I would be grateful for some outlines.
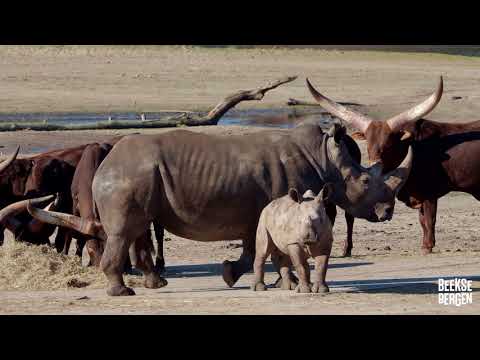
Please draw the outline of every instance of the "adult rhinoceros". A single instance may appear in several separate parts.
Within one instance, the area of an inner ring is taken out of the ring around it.
[[[173,234],[198,241],[243,240],[243,253],[238,261],[224,263],[224,279],[231,286],[246,272],[252,269],[255,252],[255,234],[261,210],[272,200],[287,194],[289,188],[295,188],[302,193],[309,189],[318,192],[326,182],[333,183],[334,192],[328,199],[354,216],[373,222],[390,220],[393,214],[396,194],[408,177],[412,161],[411,149],[399,167],[384,176],[353,162],[342,139],[347,136],[345,128],[337,124],[326,134],[318,125],[306,124],[288,131],[271,130],[248,135],[223,137],[180,130],[154,135],[132,135],[120,140],[98,168],[92,184],[93,196],[97,209],[98,221],[89,221],[64,214],[44,211],[30,207],[29,211],[38,219],[70,227],[88,234],[102,234],[107,240],[100,266],[108,278],[108,295],[133,295],[135,291],[125,286],[122,275],[123,265],[128,255],[129,246],[134,242],[141,243],[151,222],[155,221]],[[152,269],[144,268],[146,287],[159,287],[167,284]]]

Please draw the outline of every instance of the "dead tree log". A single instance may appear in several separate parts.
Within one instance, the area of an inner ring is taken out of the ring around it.
[[[239,102],[255,100],[259,101],[262,100],[266,92],[276,88],[281,85],[291,82],[297,78],[297,76],[289,76],[277,80],[257,89],[249,90],[242,90],[234,93],[228,96],[214,107],[207,115],[200,115],[192,113],[184,113],[178,116],[172,117],[168,119],[144,121],[144,124],[158,121],[167,122],[169,123],[174,122],[180,125],[192,126],[205,125],[216,125],[223,115],[229,110],[235,107]]]
[[[47,123],[47,121],[34,123],[0,123],[0,131],[10,131],[27,130],[42,131],[65,130],[84,130],[107,129],[146,128],[158,128],[182,126],[216,125],[220,119],[226,112],[234,107],[239,103],[243,101],[258,100],[262,100],[266,92],[276,88],[281,85],[295,80],[298,76],[289,76],[269,83],[263,87],[251,90],[244,90],[236,92],[228,96],[214,107],[210,112],[201,114],[192,112],[184,111],[181,114],[147,121],[142,113],[142,121],[115,121],[110,118],[106,121],[94,123],[65,125]]]

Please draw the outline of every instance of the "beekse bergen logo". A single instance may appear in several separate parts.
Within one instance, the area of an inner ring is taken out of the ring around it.
[[[448,279],[438,278],[438,300],[439,304],[444,305],[453,305],[458,307],[464,305],[468,304],[472,304],[473,300],[472,285],[472,281],[465,278],[460,278]]]

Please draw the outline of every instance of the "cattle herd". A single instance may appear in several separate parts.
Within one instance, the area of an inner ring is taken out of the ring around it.
[[[332,232],[337,206],[345,210],[348,232],[342,255],[351,257],[353,218],[362,218],[374,223],[393,219],[395,198],[418,211],[423,233],[423,251],[428,254],[435,245],[435,228],[437,200],[451,191],[463,191],[480,200],[480,121],[454,124],[423,119],[441,100],[444,79],[440,78],[437,90],[422,103],[386,121],[374,120],[335,102],[318,92],[307,79],[307,87],[319,105],[340,120],[359,130],[350,137],[342,124],[336,123],[325,133],[318,124],[305,123],[289,130],[268,130],[247,135],[223,137],[182,130],[153,135],[134,134],[114,138],[103,143],[94,143],[17,159],[19,148],[0,165],[0,203],[1,245],[5,228],[12,232],[16,240],[37,244],[50,244],[49,238],[58,226],[54,243],[58,252],[68,253],[72,237],[76,239],[76,255],[88,254],[90,266],[99,266],[108,279],[107,293],[113,296],[134,294],[134,290],[125,286],[122,275],[133,265],[143,273],[146,288],[166,287],[167,281],[160,275],[164,272],[163,240],[164,230],[182,237],[199,241],[242,240],[244,250],[237,261],[223,263],[223,279],[231,288],[244,273],[255,269],[254,291],[266,290],[263,266],[269,255],[279,276],[276,286],[301,292],[328,292],[325,278],[333,239]],[[360,151],[354,139],[366,139],[370,165],[367,169],[360,164]],[[307,258],[314,257],[316,273],[312,284]],[[150,228],[153,224],[157,245],[156,259]],[[293,265],[299,278],[291,272]]]

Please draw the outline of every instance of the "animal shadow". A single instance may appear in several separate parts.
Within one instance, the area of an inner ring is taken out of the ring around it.
[[[181,278],[185,277],[192,278],[199,277],[218,276],[222,274],[223,268],[223,264],[197,264],[193,265],[176,265],[166,266],[166,272],[162,275],[168,278]],[[352,267],[357,266],[370,265],[374,263],[368,262],[353,262],[351,263],[329,264],[329,269],[340,268]],[[269,263],[266,263],[265,268],[265,273],[276,273],[273,264]],[[313,265],[311,265],[311,269],[314,270]]]

